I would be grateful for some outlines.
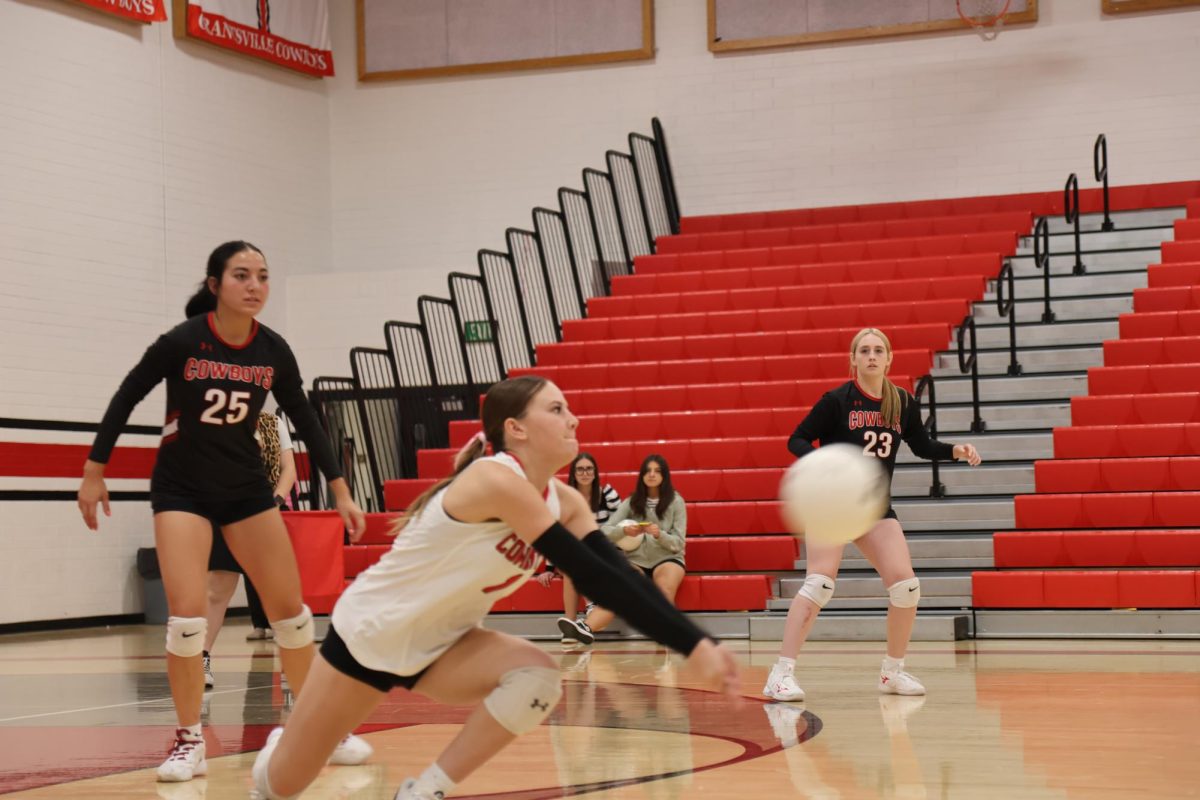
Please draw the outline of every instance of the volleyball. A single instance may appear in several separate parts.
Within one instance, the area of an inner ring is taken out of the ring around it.
[[[889,483],[887,474],[876,458],[865,456],[858,447],[847,444],[831,444],[820,448],[798,460],[785,472],[780,488],[783,521],[791,533],[819,544],[845,544],[865,534],[886,512],[889,500]]]

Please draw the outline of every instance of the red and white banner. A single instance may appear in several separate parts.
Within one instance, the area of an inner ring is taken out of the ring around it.
[[[117,16],[146,23],[167,21],[166,0],[76,0],[86,5]]]
[[[265,60],[304,73],[317,76],[332,76],[334,72],[328,21],[327,0],[186,0],[186,35],[224,48]]]

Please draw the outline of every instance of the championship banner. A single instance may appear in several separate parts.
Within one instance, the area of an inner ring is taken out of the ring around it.
[[[90,7],[121,17],[145,23],[167,21],[166,0],[76,0]]]
[[[334,71],[328,22],[327,0],[175,0],[175,36],[194,38],[313,76],[332,76]]]

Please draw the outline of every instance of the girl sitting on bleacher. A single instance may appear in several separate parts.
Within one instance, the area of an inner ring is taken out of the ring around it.
[[[603,526],[617,509],[620,503],[619,495],[611,485],[602,482],[596,460],[590,453],[580,452],[573,461],[569,469],[567,483],[582,495],[594,513],[597,524]],[[579,594],[569,576],[563,575],[563,597],[564,619],[570,622],[578,617]],[[547,587],[551,579],[559,570],[551,569],[539,575],[537,580]],[[567,645],[580,644],[580,639],[564,632],[560,643]],[[583,643],[591,643],[594,638],[589,636]],[[592,610],[589,603],[588,611]]]
[[[615,544],[626,553],[632,565],[652,581],[672,603],[686,573],[684,554],[687,520],[685,501],[675,490],[671,482],[669,465],[662,455],[648,455],[642,463],[634,493],[622,503],[601,530]],[[593,607],[582,622],[564,617],[557,621],[564,638],[569,637],[586,644],[594,641],[594,633],[607,627],[615,617],[612,612],[600,607]]]

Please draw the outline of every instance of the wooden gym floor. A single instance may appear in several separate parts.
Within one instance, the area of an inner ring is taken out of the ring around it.
[[[563,652],[557,643],[546,646],[564,668],[566,696],[549,721],[464,782],[451,797],[527,800],[580,796],[608,800],[619,798],[1059,798],[1200,797],[1200,645],[1194,642],[1100,641],[1008,641],[915,644],[907,664],[929,689],[928,698],[880,697],[875,689],[880,644],[815,642],[802,654],[797,674],[809,697],[805,704],[768,703],[759,694],[777,645],[769,642],[731,642],[744,666],[741,702],[694,690],[680,661],[648,643],[602,644],[588,651]],[[205,701],[210,773],[187,784],[155,784],[153,769],[165,755],[173,730],[160,627],[140,626],[0,637],[0,793],[8,798],[165,798],[172,800],[247,798],[253,756],[290,698],[280,685],[273,644],[244,642],[245,624],[226,627],[212,656],[217,685]],[[377,751],[365,767],[328,768],[303,797],[390,800],[400,780],[423,769],[455,732],[466,711],[441,707],[397,690],[361,730]]]

